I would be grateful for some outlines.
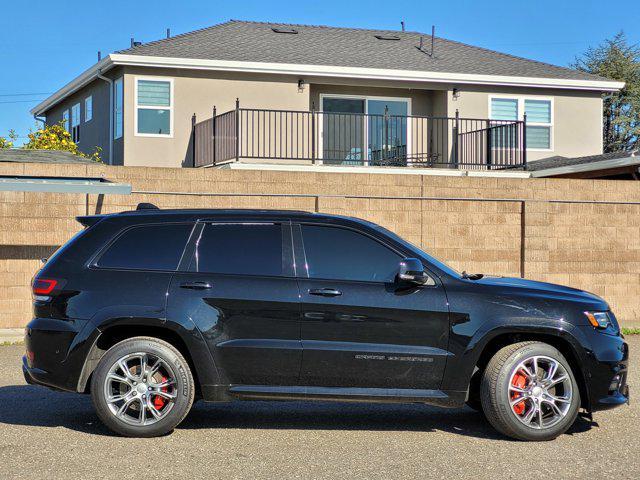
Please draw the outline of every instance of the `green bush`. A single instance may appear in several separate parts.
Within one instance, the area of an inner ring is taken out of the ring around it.
[[[46,126],[28,134],[29,141],[25,144],[23,148],[28,149],[67,151],[75,155],[95,161],[100,162],[101,147],[96,147],[92,154],[88,155],[80,151],[76,143],[71,140],[71,135],[64,127],[63,121],[61,123]]]
[[[8,149],[13,148],[15,140],[17,139],[17,135],[15,131],[14,130],[10,130],[8,135],[8,139],[7,137],[0,137],[0,149]]]

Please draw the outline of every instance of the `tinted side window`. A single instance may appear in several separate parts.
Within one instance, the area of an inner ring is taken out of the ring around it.
[[[176,270],[192,229],[194,225],[188,224],[168,224],[166,225],[148,225],[134,227],[124,232],[103,254],[96,264],[101,267],[152,270]]]
[[[256,275],[279,276],[283,274],[282,227],[277,224],[209,224],[204,227],[191,266],[191,270],[210,273]]]
[[[313,278],[336,279],[385,282],[393,280],[396,274],[401,256],[370,237],[351,230],[334,227],[306,225],[301,225],[309,276]]]

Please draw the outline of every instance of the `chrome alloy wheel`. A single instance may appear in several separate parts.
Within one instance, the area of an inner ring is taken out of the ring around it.
[[[158,356],[148,353],[140,352],[126,355],[115,362],[111,367],[104,383],[104,397],[111,412],[114,416],[130,425],[141,426],[153,424],[165,417],[174,406],[177,395],[176,376],[170,365]]]
[[[511,411],[520,422],[529,427],[536,429],[544,429],[554,426],[566,416],[570,409],[573,396],[571,379],[566,369],[555,359],[545,356],[532,356],[520,362],[513,372],[509,382],[509,395]]]

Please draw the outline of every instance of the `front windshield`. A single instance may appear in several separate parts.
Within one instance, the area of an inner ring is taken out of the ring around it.
[[[375,224],[371,224],[377,229],[393,239],[397,242],[412,250],[418,250],[427,260],[427,261],[446,273],[455,277],[460,277],[462,274],[451,267],[430,255],[418,246],[408,241],[391,231],[381,226]]]

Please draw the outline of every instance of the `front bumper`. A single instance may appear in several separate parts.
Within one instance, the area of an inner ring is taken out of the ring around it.
[[[588,387],[588,394],[589,410],[594,411],[611,409],[629,402],[630,389],[627,383],[628,373],[629,347],[621,335],[609,335],[596,330],[589,326],[581,328],[582,332],[589,341],[590,347],[586,352],[586,357],[583,365],[586,383]]]

